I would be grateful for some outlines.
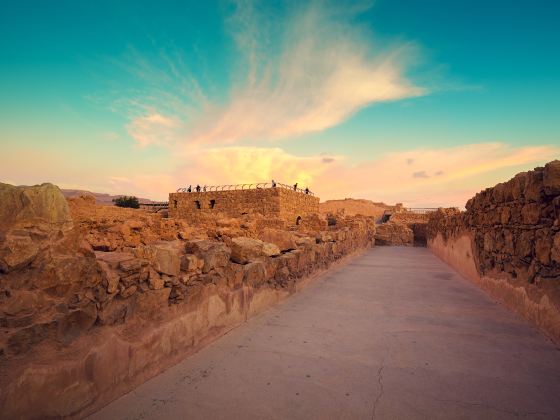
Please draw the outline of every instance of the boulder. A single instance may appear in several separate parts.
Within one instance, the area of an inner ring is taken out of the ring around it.
[[[216,268],[225,267],[229,262],[231,254],[231,249],[221,242],[210,240],[194,240],[192,241],[187,241],[185,245],[185,250],[187,254],[192,254],[203,260],[204,264],[202,270],[203,273],[207,273],[211,270]]]
[[[545,194],[550,195],[560,195],[560,160],[555,160],[546,164],[544,169],[543,180],[544,190]]]
[[[60,230],[65,231],[72,228],[72,221],[67,201],[58,187],[48,183],[35,186],[24,186],[18,187],[7,184],[0,183],[0,232],[9,230],[13,226],[31,227],[49,231],[52,230]]]
[[[154,269],[161,273],[173,276],[177,276],[179,274],[181,267],[181,259],[178,248],[173,244],[165,243],[146,246],[146,257],[151,263]]]
[[[256,239],[244,237],[232,238],[231,260],[236,263],[245,264],[263,257],[275,256],[280,254],[280,250],[276,245],[264,242]]]
[[[297,248],[296,240],[294,235],[287,231],[269,228],[265,228],[259,236],[262,241],[276,245],[281,251],[288,251]]]

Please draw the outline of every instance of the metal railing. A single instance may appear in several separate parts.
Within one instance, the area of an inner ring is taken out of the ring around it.
[[[435,208],[405,208],[406,211],[409,212],[417,214],[425,214],[437,211],[439,209]]]
[[[157,202],[155,203],[140,203],[140,208],[152,210],[155,212],[157,212],[160,210],[168,209],[170,207],[169,206],[168,202]]]
[[[294,189],[294,187],[286,184],[278,183],[273,187],[272,183],[254,183],[250,184],[233,184],[225,185],[205,186],[201,187],[200,191],[196,191],[196,188],[191,188],[191,193],[204,192],[228,191],[237,190],[263,189],[268,188],[278,188],[290,190],[309,195],[314,196],[314,193],[308,190],[307,193],[305,189],[298,188]],[[188,188],[179,188],[176,192],[189,193]]]

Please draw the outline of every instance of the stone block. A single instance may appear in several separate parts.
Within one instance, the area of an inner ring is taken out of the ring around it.
[[[204,261],[202,272],[207,273],[211,270],[217,268],[224,267],[229,264],[231,249],[221,242],[210,240],[195,240],[191,241],[186,241],[185,248],[186,253],[195,255]]]

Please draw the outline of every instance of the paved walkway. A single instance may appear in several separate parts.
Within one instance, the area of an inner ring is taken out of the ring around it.
[[[197,354],[141,386],[94,415],[93,419],[509,419],[515,418],[560,419],[560,351],[547,339],[520,319],[489,299],[485,294],[423,248],[377,247],[345,266],[331,272],[301,292],[231,332]]]

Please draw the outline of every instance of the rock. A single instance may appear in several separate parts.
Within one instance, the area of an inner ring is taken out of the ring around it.
[[[202,269],[204,266],[204,260],[201,259],[194,255],[188,254],[181,257],[181,270],[188,272],[195,272]]]
[[[125,261],[134,259],[136,257],[132,254],[127,252],[111,252],[95,251],[95,256],[97,260],[106,262],[111,268],[115,269],[119,268],[120,264]]]
[[[543,170],[534,170],[528,172],[527,182],[525,186],[524,195],[525,199],[529,201],[533,201],[537,202],[541,200],[542,194],[544,193],[543,178]]]
[[[276,245],[265,243],[262,241],[256,239],[244,237],[232,238],[231,251],[231,261],[241,264],[245,264],[263,257],[276,255],[280,255],[280,250]]]
[[[148,281],[150,289],[157,290],[164,288],[164,283],[165,283],[162,277],[156,271],[151,268],[150,267]]]
[[[9,337],[7,341],[7,347],[9,352],[15,355],[24,353],[30,350],[35,345],[47,338],[54,336],[56,329],[56,323],[42,323],[40,324],[36,324],[19,330]]]
[[[24,186],[18,187],[7,184],[0,183],[0,232],[9,230],[12,226],[35,227],[45,231],[59,230],[64,231],[71,229],[73,225],[67,201],[58,187],[47,183],[35,186]]]
[[[210,240],[194,240],[192,241],[188,241],[185,245],[185,249],[186,253],[195,255],[204,261],[204,265],[202,269],[202,273],[207,273],[212,269],[223,267],[225,267],[229,262],[231,254],[231,249],[221,242]]]
[[[125,300],[116,298],[112,300],[106,305],[98,312],[98,321],[100,325],[112,325],[124,323],[127,317],[133,315],[133,300]]]
[[[280,251],[279,247],[274,244],[266,242],[263,242],[263,244],[262,251],[265,256],[270,257],[280,255],[281,251]]]
[[[22,290],[20,291],[13,291],[11,295],[3,305],[1,310],[6,314],[12,316],[18,316],[32,314],[41,309],[42,303],[38,293]]]
[[[106,284],[106,289],[108,293],[112,294],[117,292],[119,283],[120,277],[115,271],[110,268],[108,262],[98,260],[97,262],[102,274],[102,276]]]
[[[135,285],[131,285],[133,286],[128,287],[121,292],[120,295],[125,299],[133,295],[137,290],[137,286]]]
[[[302,237],[296,237],[295,240],[296,245],[299,246],[308,247],[316,244],[317,242],[316,238],[308,237],[309,236],[304,236]]]
[[[84,332],[88,331],[94,324],[97,318],[97,309],[95,304],[92,303],[71,312],[67,315],[58,323],[57,336],[59,341],[65,344],[68,344]]]
[[[552,237],[549,229],[539,229],[535,236],[535,256],[542,264],[547,265],[550,263],[551,250],[552,246]]]
[[[262,241],[276,245],[281,251],[288,251],[297,248],[296,241],[293,234],[287,231],[269,228],[265,228],[259,236]]]
[[[388,222],[377,226],[375,234],[375,245],[397,245],[412,246],[414,239],[414,233],[408,226],[398,223]]]
[[[244,283],[252,287],[257,287],[265,281],[266,277],[266,272],[264,264],[261,260],[249,263],[244,266]]]
[[[538,224],[540,217],[540,207],[538,203],[530,203],[523,206],[522,210],[522,214],[523,224],[534,225]]]
[[[123,271],[127,273],[136,272],[140,270],[142,266],[142,262],[140,259],[134,258],[135,259],[130,259],[123,261],[122,260],[119,264],[119,268]]]
[[[151,263],[155,270],[161,273],[173,276],[178,276],[181,268],[181,258],[177,246],[173,243],[160,243],[158,244],[150,245],[146,247],[146,257]]]
[[[39,249],[38,245],[29,236],[7,235],[0,247],[0,271],[5,273],[22,268],[30,264],[34,260],[38,253]]]
[[[544,190],[545,194],[550,195],[560,195],[560,160],[556,160],[550,162],[546,164],[544,168],[543,181]]]
[[[551,257],[553,261],[560,264],[560,232],[557,232],[554,236],[552,249],[551,252]]]
[[[171,292],[171,288],[162,289],[155,290],[150,290],[144,293],[138,295],[136,309],[136,313],[142,317],[151,319],[160,315],[161,310],[168,307],[168,300]]]

